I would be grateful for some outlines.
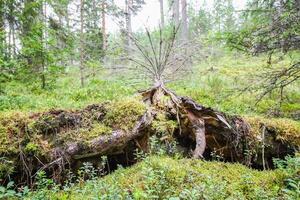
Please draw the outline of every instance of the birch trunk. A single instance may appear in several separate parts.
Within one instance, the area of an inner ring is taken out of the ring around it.
[[[83,8],[84,4],[84,0],[80,0],[80,80],[82,88],[84,85],[84,40],[83,42],[84,38],[82,37],[84,37],[83,33],[84,29],[84,24],[83,26],[84,21],[83,16],[84,9]]]
[[[159,0],[160,6],[160,19],[161,17],[160,23],[162,24],[160,24],[162,28],[165,26],[164,17],[164,7],[163,2],[164,4],[163,0]]]

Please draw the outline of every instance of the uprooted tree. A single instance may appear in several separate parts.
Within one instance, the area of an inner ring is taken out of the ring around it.
[[[61,183],[66,176],[68,170],[76,171],[83,162],[92,162],[95,166],[100,165],[101,156],[107,156],[106,171],[116,168],[118,164],[129,165],[136,162],[135,151],[138,149],[147,152],[151,151],[150,139],[154,136],[158,137],[160,143],[167,145],[175,141],[176,147],[184,156],[196,158],[210,159],[212,154],[219,155],[224,161],[237,162],[250,166],[260,168],[272,168],[272,158],[282,158],[299,150],[300,144],[300,131],[298,127],[286,122],[282,123],[274,123],[267,120],[257,119],[247,119],[237,116],[230,116],[199,104],[190,98],[179,96],[164,86],[168,77],[182,70],[186,58],[175,53],[176,37],[177,28],[174,28],[166,35],[159,31],[159,43],[155,42],[147,30],[150,48],[142,45],[136,38],[131,37],[142,56],[139,60],[132,58],[133,62],[143,69],[153,81],[153,86],[147,90],[141,91],[138,100],[125,100],[118,102],[109,102],[92,105],[80,110],[71,111],[65,110],[53,110],[43,113],[37,113],[25,116],[20,113],[1,117],[0,122],[1,154],[0,177],[2,183],[12,179],[21,184],[33,184],[37,173],[42,170]]]

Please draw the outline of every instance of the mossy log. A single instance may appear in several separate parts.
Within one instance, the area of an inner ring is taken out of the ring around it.
[[[259,168],[272,168],[272,158],[282,158],[299,150],[300,144],[300,127],[291,128],[292,136],[285,138],[283,133],[279,134],[276,127],[267,124],[253,119],[246,120],[239,116],[232,116],[201,105],[189,98],[179,96],[167,89],[162,84],[146,91],[142,91],[142,100],[124,100],[120,102],[105,103],[97,105],[92,105],[78,111],[54,110],[44,113],[37,113],[29,116],[18,114],[0,117],[0,130],[1,140],[0,155],[1,159],[0,172],[0,181],[4,183],[11,179],[20,184],[32,184],[38,171],[43,170],[58,181],[63,181],[67,169],[76,171],[81,163],[87,161],[99,162],[99,158],[104,155],[109,157],[110,162],[128,165],[135,162],[134,157],[135,148],[146,152],[150,150],[149,138],[154,135],[158,135],[162,141],[173,139],[177,143],[177,147],[183,149],[186,156],[195,158],[210,159],[216,154],[225,161],[242,163],[248,166]],[[156,134],[163,132],[167,134]]]
[[[112,154],[121,150],[124,149],[128,142],[140,136],[144,133],[146,133],[142,131],[147,128],[148,125],[150,125],[152,117],[147,111],[137,122],[132,131],[128,132],[121,130],[117,130],[108,135],[100,136],[92,140],[89,145],[84,146],[79,142],[70,144],[65,147],[65,151],[68,155],[77,160],[89,157],[93,157],[99,155]]]

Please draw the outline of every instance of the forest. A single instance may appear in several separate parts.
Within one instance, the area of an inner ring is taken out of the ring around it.
[[[205,200],[238,199],[261,200],[265,199],[300,200],[300,0],[94,0],[0,0],[0,199],[56,200],[79,199],[132,199]]]

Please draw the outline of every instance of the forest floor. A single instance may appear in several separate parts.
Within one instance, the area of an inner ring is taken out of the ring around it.
[[[81,179],[74,185],[67,185],[64,190],[55,189],[49,190],[45,188],[34,193],[28,195],[27,199],[37,199],[40,197],[49,197],[47,199],[131,199],[167,199],[172,200],[187,199],[191,200],[202,199],[214,200],[229,199],[296,199],[299,197],[299,188],[290,186],[289,184],[299,184],[292,181],[288,184],[286,181],[299,170],[299,160],[289,158],[285,163],[288,167],[284,169],[282,168],[270,171],[259,171],[248,168],[240,164],[235,164],[213,161],[207,162],[199,160],[189,159],[172,158],[161,155],[154,155],[143,159],[140,163],[128,168],[120,168],[111,174],[99,179],[93,178],[85,182]]]
[[[299,101],[300,97],[299,85],[296,87],[288,88],[285,92],[286,100],[279,108],[277,95],[269,95],[258,104],[254,105],[256,101],[255,93],[243,93],[239,95],[241,90],[249,84],[255,84],[255,80],[251,81],[251,76],[263,72],[263,67],[267,66],[265,56],[255,57],[240,55],[229,55],[218,58],[207,58],[201,64],[194,66],[193,73],[186,75],[174,82],[170,82],[167,86],[179,95],[188,96],[192,98],[201,104],[224,112],[228,112],[234,114],[261,115],[272,115],[274,111],[280,109],[280,113],[276,113],[282,117],[289,117],[296,116],[300,109]],[[41,89],[39,82],[34,82],[26,85],[19,82],[15,82],[7,83],[5,88],[0,95],[0,111],[45,111],[54,108],[64,108],[69,109],[82,108],[89,104],[97,103],[109,100],[116,100],[136,94],[139,89],[146,89],[150,86],[142,80],[139,80],[129,73],[121,73],[109,72],[105,70],[100,71],[95,77],[90,77],[84,88],[81,88],[79,78],[78,71],[71,68],[69,72],[56,79],[57,83],[49,86],[46,90]],[[278,62],[274,65],[280,66],[289,62],[288,58]]]
[[[22,197],[29,199],[171,199],[294,199],[300,198],[300,185],[299,181],[300,157],[290,158],[275,162],[278,169],[263,171],[248,168],[240,164],[222,162],[222,157],[215,156],[213,161],[204,161],[184,158],[177,154],[167,158],[164,151],[156,151],[153,155],[147,156],[138,152],[136,156],[141,162],[125,169],[120,166],[116,171],[102,178],[96,178],[99,171],[86,164],[79,171],[79,175],[76,179],[71,177],[69,183],[62,187],[54,184],[41,173],[37,184],[38,191],[31,192],[23,190]],[[256,98],[254,93],[240,93],[238,90],[252,83],[247,81],[253,75],[262,71],[262,66],[266,66],[264,56],[258,57],[250,57],[238,55],[229,55],[216,59],[207,59],[199,65],[194,66],[194,72],[175,82],[171,82],[167,86],[179,95],[188,96],[203,105],[231,114],[236,114],[255,119],[267,119],[272,123],[273,117],[277,125],[284,127],[288,124],[292,124],[293,130],[300,131],[299,115],[300,105],[300,95],[299,86],[287,88],[285,95],[287,100],[280,105],[278,103],[278,96],[270,95],[255,106]],[[137,80],[132,76],[116,74],[104,70],[89,80],[84,88],[80,87],[77,71],[71,69],[64,77],[57,80],[57,84],[42,90],[38,84],[25,85],[18,82],[12,82],[7,85],[0,95],[0,119],[15,113],[28,113],[45,112],[51,109],[82,109],[88,105],[108,101],[117,101],[130,98],[136,94],[137,90],[147,88],[147,84]],[[289,60],[285,59],[275,64],[279,66]],[[9,192],[8,188],[3,191],[3,194]]]

